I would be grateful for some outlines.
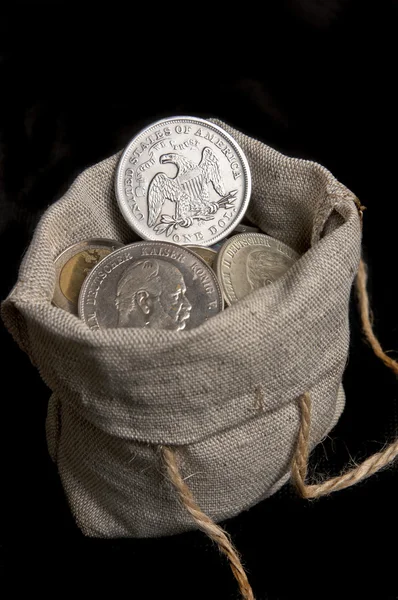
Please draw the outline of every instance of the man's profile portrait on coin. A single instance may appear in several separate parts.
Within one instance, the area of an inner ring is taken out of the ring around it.
[[[177,267],[161,259],[151,259],[136,262],[123,273],[117,285],[115,304],[118,311],[118,327],[143,327],[159,329],[180,330],[184,329],[189,318],[192,306],[186,296],[186,287],[183,276]]]
[[[263,249],[257,249],[252,251],[251,251],[247,257],[246,266],[246,273],[247,279],[251,287],[252,291],[272,283],[277,279],[283,275],[292,264],[292,259],[279,253],[276,258],[275,254]]]

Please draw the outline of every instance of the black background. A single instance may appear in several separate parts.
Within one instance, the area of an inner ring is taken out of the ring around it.
[[[18,266],[41,213],[64,192],[83,169],[122,148],[142,126],[164,116],[183,114],[220,118],[289,155],[316,160],[326,166],[367,205],[364,224],[364,256],[368,262],[375,329],[385,349],[398,349],[396,234],[397,230],[396,137],[398,96],[396,91],[398,6],[396,2],[280,0],[256,11],[243,4],[225,5],[219,15],[211,5],[135,4],[15,3],[2,10],[0,30],[1,176],[1,300],[16,282]],[[47,454],[44,427],[49,392],[30,362],[1,328],[2,364],[3,486],[4,571],[10,585],[6,597],[14,597],[21,588],[60,595],[70,585],[76,594],[111,587],[113,596],[143,599],[238,598],[238,592],[228,566],[205,536],[197,532],[156,540],[100,540],[84,538],[74,525],[56,473]],[[257,600],[344,598],[398,599],[397,552],[398,470],[394,467],[355,487],[311,503],[298,499],[289,484],[271,498],[224,524],[242,554]],[[311,468],[326,475],[337,474],[350,460],[361,461],[397,435],[397,380],[375,357],[363,341],[354,300],[351,309],[352,340],[344,381],[347,397],[346,410],[330,437],[313,453]]]

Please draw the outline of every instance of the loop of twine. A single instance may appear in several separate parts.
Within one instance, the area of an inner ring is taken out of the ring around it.
[[[296,448],[291,467],[292,480],[299,494],[304,498],[316,498],[351,486],[374,474],[391,463],[398,455],[398,439],[386,446],[384,450],[374,454],[357,466],[340,475],[327,480],[317,485],[306,484],[307,469],[309,452],[311,412],[311,399],[309,393],[305,393],[299,398],[300,418],[300,426]],[[366,287],[367,281],[367,272],[365,263],[361,258],[356,280],[356,288],[363,331],[375,355],[398,376],[398,362],[385,353],[374,333],[370,318],[369,300]]]
[[[311,418],[311,398],[307,391],[299,398],[300,418],[300,425],[296,447],[291,466],[291,474],[292,480],[300,496],[304,498],[316,498],[351,486],[372,475],[392,462],[398,456],[398,439],[389,445],[382,451],[374,454],[359,465],[343,474],[325,481],[319,484],[306,484],[308,465]],[[227,533],[202,511],[196,502],[191,491],[181,476],[176,457],[175,451],[169,447],[161,447],[162,456],[167,471],[167,475],[177,491],[182,504],[192,517],[199,528],[215,542],[220,550],[227,558],[239,588],[242,600],[254,600],[254,595],[238,553]],[[383,350],[373,331],[370,318],[369,300],[366,288],[367,280],[366,265],[361,258],[356,280],[356,288],[363,331],[376,356],[398,376],[398,362],[389,357]]]

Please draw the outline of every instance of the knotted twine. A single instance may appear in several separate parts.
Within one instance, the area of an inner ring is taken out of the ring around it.
[[[300,424],[296,447],[291,466],[291,479],[297,491],[302,498],[318,498],[339,490],[352,486],[376,473],[385,467],[391,464],[398,454],[398,439],[387,446],[380,452],[374,454],[357,466],[338,476],[330,478],[320,484],[310,484],[306,483],[308,469],[309,447],[311,420],[311,397],[307,391],[298,400],[300,412]],[[229,535],[200,509],[179,470],[177,454],[171,447],[162,447],[161,449],[168,478],[174,486],[183,505],[195,521],[197,526],[216,543],[219,549],[227,558],[234,576],[238,584],[242,600],[254,600],[254,595],[238,553]],[[363,332],[372,349],[377,357],[398,376],[398,362],[385,353],[373,330],[371,321],[369,299],[367,291],[367,270],[364,260],[361,258],[355,284]],[[357,206],[362,219],[363,207]]]

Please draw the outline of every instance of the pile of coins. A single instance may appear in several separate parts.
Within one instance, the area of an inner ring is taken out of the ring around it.
[[[262,233],[254,226],[241,224],[250,199],[251,187],[250,169],[242,150],[234,139],[218,126],[204,120],[190,117],[177,117],[159,121],[144,129],[129,143],[120,160],[115,179],[116,198],[124,218],[143,241],[125,245],[116,240],[100,239],[84,240],[64,250],[55,261],[57,278],[53,304],[79,316],[92,329],[123,327],[141,327],[175,330],[192,329],[224,309],[224,302],[229,305],[262,286],[272,283],[288,269],[298,257],[297,253],[281,242]]]

